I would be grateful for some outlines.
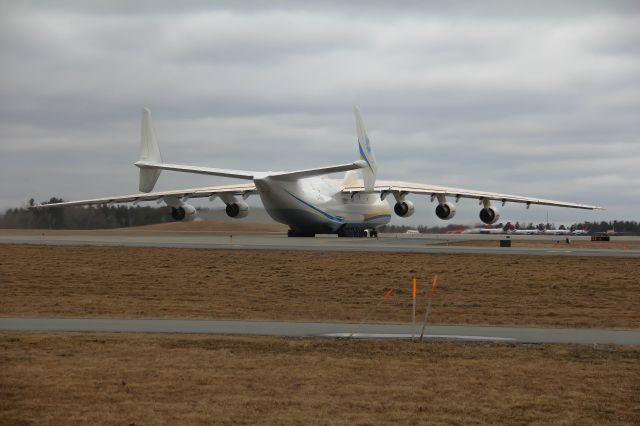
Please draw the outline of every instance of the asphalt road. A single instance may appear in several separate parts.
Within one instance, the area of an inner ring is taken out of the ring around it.
[[[260,321],[225,321],[177,320],[78,319],[18,318],[0,318],[0,331],[82,332],[169,333],[190,333],[220,335],[250,335],[325,338],[343,338],[351,336],[357,338],[411,338],[412,326],[404,324],[379,324],[315,323]],[[518,343],[546,343],[640,345],[640,330],[574,329],[479,326],[455,326],[427,325],[424,337],[430,340],[503,341]],[[416,332],[420,334],[420,327],[416,327]]]
[[[469,254],[487,254],[502,255],[507,254],[530,255],[635,257],[640,257],[640,250],[604,249],[576,249],[562,243],[556,248],[500,248],[498,241],[505,236],[481,235],[452,235],[407,237],[403,234],[389,234],[378,238],[340,238],[330,237],[302,238],[288,238],[280,234],[264,234],[256,235],[240,234],[232,235],[217,233],[157,233],[126,235],[112,235],[88,232],[84,233],[72,232],[68,234],[43,232],[38,234],[33,233],[0,235],[0,244],[25,244],[146,247],[222,249],[280,250],[356,251],[395,252]],[[449,246],[448,242],[471,240],[493,240],[497,243],[494,247]],[[536,240],[535,236],[510,236],[513,241],[520,239]],[[542,237],[547,239],[564,241],[564,237]],[[575,240],[587,237],[570,237]]]

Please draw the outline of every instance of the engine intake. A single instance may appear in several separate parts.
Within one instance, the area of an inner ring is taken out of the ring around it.
[[[435,210],[437,217],[443,220],[448,220],[454,217],[456,212],[456,208],[454,204],[450,202],[446,202],[438,205]]]
[[[400,201],[402,202],[397,202],[394,206],[394,211],[398,216],[403,217],[407,217],[411,216],[414,212],[415,208],[414,204],[410,201]]]
[[[196,211],[195,207],[185,203],[182,203],[178,206],[171,207],[171,216],[174,220],[179,221],[191,221],[195,219],[197,215],[197,211]]]
[[[481,209],[479,216],[481,221],[486,224],[494,224],[499,220],[500,216],[498,209],[492,206]]]
[[[226,209],[226,213],[229,217],[238,219],[243,218],[247,216],[249,212],[249,207],[246,203],[241,201],[236,202],[227,204]]]

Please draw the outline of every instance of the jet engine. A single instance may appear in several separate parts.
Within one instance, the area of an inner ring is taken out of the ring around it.
[[[237,201],[232,203],[227,204],[226,209],[226,213],[229,217],[238,219],[246,217],[249,213],[249,208],[248,204],[242,201]]]
[[[484,207],[480,212],[479,216],[482,222],[486,224],[494,224],[499,220],[500,216],[498,209],[492,206]]]
[[[446,202],[438,205],[435,210],[437,217],[443,220],[448,220],[454,217],[456,212],[456,208],[454,204],[450,202]]]
[[[411,216],[414,212],[415,208],[414,204],[410,201],[401,201],[396,203],[394,206],[394,211],[398,216],[403,217],[407,217]]]
[[[180,203],[180,206],[171,206],[171,215],[174,220],[179,221],[191,221],[195,219],[197,215],[197,211],[196,211],[195,207],[185,203]]]

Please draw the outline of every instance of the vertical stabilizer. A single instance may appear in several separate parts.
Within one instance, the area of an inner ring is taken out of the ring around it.
[[[140,146],[140,161],[144,161],[161,163],[162,159],[151,117],[151,111],[147,108],[143,108],[142,113],[141,139]],[[151,192],[160,175],[161,170],[157,169],[140,168],[139,175],[139,190],[142,192]]]
[[[360,159],[365,161],[369,167],[362,169],[365,190],[369,191],[373,191],[375,183],[377,168],[375,157],[371,147],[370,143],[359,109],[354,106],[354,111],[356,122]]]

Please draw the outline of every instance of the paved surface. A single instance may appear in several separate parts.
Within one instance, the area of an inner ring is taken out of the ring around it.
[[[0,318],[0,330],[9,331],[84,332],[170,333],[191,333],[225,335],[253,335],[303,337],[322,337],[326,338],[349,337],[353,333],[355,338],[409,338],[411,334],[411,325],[399,324],[367,324],[363,325],[344,323],[310,323],[259,321],[221,321],[90,319],[5,318]],[[425,337],[429,339],[458,340],[509,341],[520,343],[555,343],[640,345],[640,330],[567,329],[478,326],[445,326],[427,325]],[[421,327],[417,327],[418,334]]]
[[[403,234],[387,234],[378,239],[372,238],[339,238],[333,237],[299,238],[288,238],[280,234],[249,235],[245,234],[231,236],[219,233],[163,233],[143,235],[112,235],[72,232],[68,234],[43,232],[44,234],[0,235],[0,244],[30,244],[63,245],[154,247],[179,248],[234,249],[350,251],[395,252],[470,254],[492,254],[497,255],[508,254],[531,255],[577,256],[640,257],[640,250],[604,249],[574,249],[567,245],[562,245],[557,248],[500,248],[498,240],[505,238],[499,235],[441,235],[409,237]],[[448,242],[471,240],[495,240],[496,247],[482,247],[448,246]],[[511,240],[539,240],[564,241],[564,237],[534,236],[511,236]],[[573,241],[589,237],[571,237]]]

